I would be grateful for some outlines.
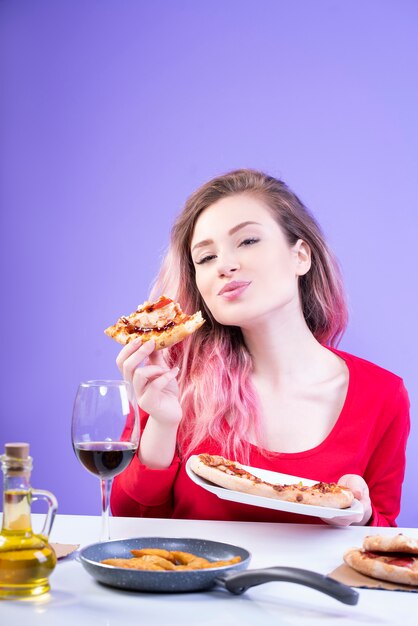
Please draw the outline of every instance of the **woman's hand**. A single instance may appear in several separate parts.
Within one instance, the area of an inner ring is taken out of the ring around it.
[[[355,498],[359,500],[363,506],[364,512],[355,513],[347,516],[328,519],[322,519],[328,524],[337,526],[360,525],[366,525],[370,519],[372,514],[372,509],[368,486],[367,484],[361,476],[353,474],[348,474],[341,477],[338,482],[339,485],[349,488],[353,493]]]
[[[116,363],[124,379],[132,383],[134,388],[137,400],[139,406],[161,425],[173,426],[178,425],[182,417],[182,412],[178,397],[178,387],[176,377],[178,373],[178,368],[169,369],[160,351],[155,351],[155,341],[151,340],[142,343],[141,339],[136,339],[124,346],[116,359]]]

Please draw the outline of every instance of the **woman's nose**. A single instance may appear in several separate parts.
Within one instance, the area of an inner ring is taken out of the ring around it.
[[[222,259],[219,260],[218,269],[217,267],[219,276],[229,276],[231,275],[239,269],[239,263],[235,260],[231,259],[227,260],[228,259],[220,260]]]

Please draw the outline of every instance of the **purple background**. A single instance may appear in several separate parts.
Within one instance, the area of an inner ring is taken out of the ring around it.
[[[71,405],[80,379],[119,376],[114,362],[119,347],[102,333],[107,325],[142,301],[157,269],[173,219],[192,190],[213,175],[241,166],[260,168],[285,179],[316,214],[342,264],[349,296],[351,324],[340,347],[403,375],[412,400],[412,427],[400,525],[418,527],[417,466],[417,291],[416,272],[418,139],[418,62],[417,43],[418,4],[414,1],[293,1],[268,0],[156,1],[105,1],[3,0],[0,4],[0,169],[2,300],[1,312],[2,346],[0,445],[9,440],[29,440],[34,460],[33,485],[52,490],[58,497],[61,513],[99,513],[99,484],[77,462],[70,443]]]

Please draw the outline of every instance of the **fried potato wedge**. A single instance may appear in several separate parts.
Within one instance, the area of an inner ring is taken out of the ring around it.
[[[102,560],[101,563],[112,566],[147,571],[189,571],[227,566],[235,564],[241,561],[241,557],[237,556],[227,560],[212,562],[203,557],[186,552],[180,551],[171,551],[155,548],[145,548],[138,550],[131,550],[133,558],[113,558]]]

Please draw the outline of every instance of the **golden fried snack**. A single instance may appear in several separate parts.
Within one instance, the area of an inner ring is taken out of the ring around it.
[[[241,561],[241,557],[237,556],[227,560],[211,562],[204,558],[187,552],[179,551],[168,551],[163,549],[151,548],[147,548],[139,550],[130,550],[134,557],[126,559],[122,558],[114,558],[102,560],[101,563],[113,566],[148,571],[188,571],[228,566],[237,563]]]
[[[102,560],[101,563],[118,567],[131,569],[146,570],[155,570],[164,571],[164,568],[158,565],[153,563],[149,563],[145,562],[140,559],[132,558],[127,559],[119,558],[109,558],[111,559]]]
[[[193,561],[198,558],[202,558],[190,553],[179,551],[171,551],[172,556],[174,557],[175,561],[182,565],[188,565]],[[203,563],[207,564],[210,562],[206,559],[201,559],[203,566]]]
[[[225,561],[221,561],[211,562],[205,567],[208,568],[213,568],[227,566],[235,564],[241,561],[241,557],[237,556]]]
[[[155,555],[161,557],[175,563],[175,559],[173,555],[170,551],[164,549],[150,548],[144,548],[138,550],[134,549],[130,552],[136,557],[141,557],[145,555]]]
[[[165,570],[175,570],[175,565],[170,561],[160,556],[154,555],[144,555],[139,559],[144,563],[148,563],[160,566]]]
[[[180,571],[202,569],[206,569],[222,567],[232,565],[241,561],[241,557],[237,556],[232,558],[228,560],[212,562],[208,562],[206,559],[198,557],[189,561],[189,563],[185,565],[176,565],[175,569]]]
[[[187,563],[187,567],[192,570],[203,569],[208,568],[210,564],[208,560],[204,558],[197,557]]]

